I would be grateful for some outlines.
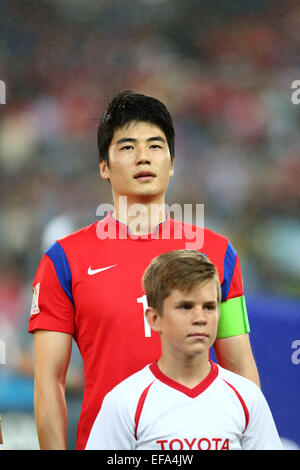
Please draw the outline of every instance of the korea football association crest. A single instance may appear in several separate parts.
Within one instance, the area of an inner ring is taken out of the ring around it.
[[[33,296],[31,308],[31,315],[34,315],[39,313],[39,311],[40,313],[38,301],[39,303],[39,298],[40,282],[33,287]]]

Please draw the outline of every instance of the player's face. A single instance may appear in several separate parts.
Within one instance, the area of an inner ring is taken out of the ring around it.
[[[196,285],[191,292],[185,293],[179,290],[173,290],[170,296],[165,299],[163,306],[163,315],[157,319],[161,336],[162,345],[164,351],[181,356],[194,356],[208,351],[214,342],[216,337],[219,314],[219,310],[217,300],[217,286],[215,280],[210,280],[203,284]]]
[[[147,197],[154,198],[154,202],[161,202],[167,189],[169,178],[173,173],[173,165],[171,161],[169,148],[165,134],[158,126],[145,122],[131,122],[121,128],[116,129],[112,140],[109,146],[109,165],[104,161],[100,162],[100,171],[102,178],[110,180],[113,192],[115,198],[119,196],[126,196],[140,200]]]

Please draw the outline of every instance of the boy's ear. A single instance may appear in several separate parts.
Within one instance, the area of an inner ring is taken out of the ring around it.
[[[151,307],[147,307],[145,314],[146,319],[150,327],[153,331],[160,332],[160,316],[156,310],[155,309]]]

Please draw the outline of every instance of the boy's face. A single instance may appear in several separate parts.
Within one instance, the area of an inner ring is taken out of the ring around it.
[[[219,315],[219,308],[217,300],[217,286],[215,280],[210,280],[205,283],[196,285],[189,293],[185,293],[177,289],[172,291],[170,295],[164,300],[162,315],[155,314],[155,310],[150,308],[146,313],[149,324],[154,330],[160,332],[163,351],[167,351],[180,357],[193,356],[207,352],[214,342],[216,337]]]
[[[120,128],[115,130],[113,138],[109,146],[109,165],[104,161],[100,161],[100,171],[102,178],[110,180],[114,196],[142,197],[146,196],[157,197],[163,196],[166,192],[170,176],[173,175],[173,165],[171,161],[169,149],[166,137],[163,131],[156,125],[145,122],[131,122]]]

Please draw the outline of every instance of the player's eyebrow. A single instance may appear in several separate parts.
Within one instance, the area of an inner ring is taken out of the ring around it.
[[[120,138],[116,143],[117,145],[120,144],[127,142],[132,142],[136,143],[138,140],[138,139],[127,137],[123,137],[125,138]],[[152,137],[148,137],[150,138],[146,139],[146,142],[159,141],[165,143],[166,143],[165,139],[163,137],[159,136],[154,136]]]
[[[147,142],[154,141],[159,141],[165,143],[165,139],[163,137],[159,136],[154,136],[156,137],[151,137],[147,139]]]

